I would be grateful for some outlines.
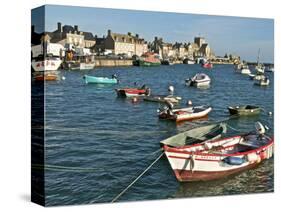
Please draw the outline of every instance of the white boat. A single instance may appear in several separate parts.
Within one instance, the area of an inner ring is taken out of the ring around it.
[[[211,82],[211,80],[209,76],[203,73],[199,73],[194,76],[194,77],[186,79],[186,81],[185,79],[186,85],[192,86],[199,87],[209,86]]]
[[[249,74],[250,79],[253,80],[261,80],[265,79],[265,76],[261,74],[256,74],[258,75],[253,74]]]
[[[259,63],[256,67],[255,65],[255,69],[258,74],[263,74],[265,70],[265,69],[264,65]]]
[[[41,58],[37,58],[33,59],[31,63],[32,67],[36,72],[51,71],[57,71],[60,66],[62,62],[62,60],[60,58],[56,57],[45,57],[45,59]]]
[[[271,158],[273,154],[274,139],[265,134],[265,128],[258,122],[256,125],[256,134],[255,132],[239,135],[217,140],[201,142],[196,144],[177,147],[170,146],[165,144],[163,147],[165,154],[178,181],[182,182],[191,181],[202,181],[213,180],[226,177],[255,167],[259,165],[261,161]]]
[[[259,74],[263,74],[265,70],[265,66],[259,62],[260,58],[260,50],[259,48],[257,60],[257,65],[255,67],[256,72]]]
[[[175,109],[167,107],[163,108],[163,110],[159,110],[159,114],[158,115],[160,119],[164,119],[171,120],[178,122],[190,120],[201,119],[199,118],[207,117],[208,113],[210,113],[212,109],[211,107],[203,106],[200,106],[196,107],[191,107]]]
[[[265,71],[268,72],[274,72],[274,67],[273,66],[269,66],[265,68]]]
[[[270,80],[266,77],[265,78],[260,80],[256,80],[254,84],[256,85],[263,86],[268,86],[270,84]]]
[[[238,73],[244,74],[248,75],[252,73],[251,72],[248,65],[241,63],[240,64],[236,64],[234,68],[234,70]]]
[[[245,75],[250,74],[251,74],[251,72],[248,66],[249,65],[243,65],[240,70],[241,75],[242,74],[247,74]]]

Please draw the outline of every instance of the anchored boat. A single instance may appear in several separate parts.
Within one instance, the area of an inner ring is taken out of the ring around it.
[[[166,107],[162,110],[159,111],[158,115],[160,119],[164,119],[171,120],[178,122],[190,120],[201,119],[199,118],[207,117],[209,113],[210,113],[212,109],[211,107],[203,106],[200,106],[196,107],[191,107],[176,109],[172,109],[168,107]]]
[[[134,65],[139,66],[157,66],[161,65],[161,62],[159,58],[159,55],[156,54],[152,52],[147,52],[145,53],[138,59],[133,62]]]
[[[218,123],[220,124],[213,124],[194,128],[178,134],[161,141],[160,144],[161,146],[174,147],[180,148],[185,146],[214,140],[219,138],[228,131],[227,130],[226,124],[222,123]]]
[[[270,82],[270,81],[266,76],[265,78],[260,80],[256,80],[254,84],[260,86],[268,86]]]
[[[102,77],[97,77],[86,75],[83,76],[83,77],[86,84],[92,83],[97,84],[117,84],[118,82],[118,81],[115,75],[112,76],[112,78]]]
[[[213,64],[209,62],[205,62],[207,63],[203,63],[202,66],[204,68],[208,69],[212,69],[213,68]]]
[[[144,101],[157,102],[162,103],[166,102],[170,102],[176,104],[178,104],[182,98],[177,96],[167,95],[149,95],[151,96],[147,96],[143,98]]]
[[[241,106],[241,105],[239,106],[232,106],[228,107],[229,113],[232,115],[255,115],[260,114],[261,110],[261,108],[257,106],[251,105],[247,105]]]
[[[259,122],[256,125],[257,132],[240,135],[217,140],[207,141],[196,144],[177,147],[172,147],[165,143],[163,147],[166,156],[171,166],[178,181],[182,182],[191,181],[203,181],[219,179],[249,169],[253,168],[259,165],[261,161],[271,158],[273,154],[273,139],[265,134],[265,129]],[[184,139],[184,136],[180,137]]]
[[[253,80],[262,80],[266,77],[264,75],[260,74],[255,75],[253,74],[249,74],[250,79]]]
[[[117,94],[117,96],[122,97],[134,97],[145,96],[149,96],[151,92],[150,88],[149,88],[144,85],[140,88],[127,88],[115,89],[115,90]]]
[[[199,73],[194,76],[194,77],[186,79],[186,81],[185,79],[186,85],[198,87],[209,86],[211,82],[211,80],[209,76],[203,73]]]

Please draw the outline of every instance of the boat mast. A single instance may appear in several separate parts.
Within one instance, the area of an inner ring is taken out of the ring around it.
[[[259,47],[257,60],[257,66],[259,63],[260,53],[260,49]]]

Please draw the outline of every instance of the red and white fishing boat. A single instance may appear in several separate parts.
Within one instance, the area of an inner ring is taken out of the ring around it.
[[[209,69],[213,68],[213,64],[209,63],[211,62],[207,62],[203,64],[202,63],[202,67],[208,69]]]
[[[158,115],[160,119],[165,119],[172,120],[178,122],[190,120],[190,121],[193,120],[203,118],[208,116],[208,113],[210,113],[212,109],[211,107],[197,106],[199,107],[190,107],[177,109],[173,109],[167,108],[167,107],[162,110],[160,110]]]
[[[142,86],[141,88],[129,88],[115,89],[116,92],[118,96],[123,97],[132,97],[145,96],[149,96],[151,92],[149,87],[148,89],[146,86]]]
[[[273,155],[273,146],[274,142],[272,138],[264,134],[265,130],[263,126],[258,122],[256,125],[257,133],[249,133],[244,135],[240,135],[222,139],[204,142],[197,144],[178,147],[174,147],[164,144],[163,148],[165,153],[178,181],[184,182],[187,181],[204,181],[222,178],[249,169],[253,168],[260,164],[261,161],[271,158]]]

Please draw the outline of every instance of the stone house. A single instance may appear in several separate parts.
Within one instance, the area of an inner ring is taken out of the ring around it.
[[[57,28],[55,31],[51,32],[47,32],[51,38],[50,42],[55,43],[59,43],[63,45],[63,46],[67,46],[70,44],[76,47],[83,48],[89,48],[95,45],[95,40],[93,34],[90,32],[79,31],[78,26],[74,24],[74,27],[67,25],[62,26],[60,22],[57,23]]]
[[[100,39],[97,44],[97,48],[98,48],[102,50],[112,50],[113,53],[117,55],[118,54],[126,54],[129,56],[137,55],[140,56],[144,53],[148,51],[148,47],[147,43],[144,39],[140,38],[138,34],[132,35],[132,33],[128,32],[128,34],[113,33],[111,30],[108,30],[108,33],[105,39]]]

